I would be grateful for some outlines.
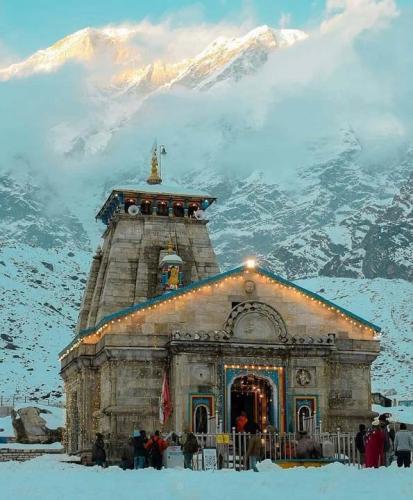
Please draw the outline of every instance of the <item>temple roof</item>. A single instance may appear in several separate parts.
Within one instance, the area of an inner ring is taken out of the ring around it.
[[[199,201],[207,200],[209,207],[216,199],[216,198],[206,193],[198,193],[184,189],[177,185],[172,184],[166,185],[156,184],[152,185],[148,184],[136,185],[127,186],[113,190],[97,214],[95,219],[104,219],[107,214],[112,212],[119,203],[119,198],[130,197],[137,195],[141,195],[144,199],[146,195],[152,198],[158,194],[161,198],[170,198],[178,200]]]
[[[136,184],[127,185],[121,186],[123,187],[116,190],[119,191],[130,191],[138,193],[167,194],[186,196],[193,197],[191,196],[209,198],[213,198],[212,196],[206,193],[195,193],[191,190],[187,190],[183,188],[180,185],[171,183],[169,184],[159,184],[151,185],[146,183],[137,186]]]
[[[243,265],[230,270],[192,283],[176,290],[172,290],[168,292],[145,301],[120,310],[103,318],[93,327],[87,329],[81,330],[73,340],[59,355],[61,357],[66,354],[85,337],[95,333],[99,330],[105,327],[108,323],[144,309],[150,308],[173,298],[181,296],[201,288],[215,283],[232,276],[246,272],[252,273],[258,273],[271,279],[289,288],[294,289],[311,299],[323,304],[331,308],[337,312],[377,332],[381,331],[380,327],[332,302],[318,294],[308,290],[259,266],[251,269],[245,265]]]

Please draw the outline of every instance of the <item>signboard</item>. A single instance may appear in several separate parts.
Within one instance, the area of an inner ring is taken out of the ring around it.
[[[228,434],[217,434],[216,439],[216,443],[219,444],[229,444],[230,442],[230,435]]]
[[[203,469],[206,470],[212,470],[217,469],[217,458],[216,449],[214,448],[204,448],[203,451]]]
[[[184,460],[183,453],[180,446],[170,446],[166,449],[165,454],[165,466],[168,468],[175,468],[184,467]]]

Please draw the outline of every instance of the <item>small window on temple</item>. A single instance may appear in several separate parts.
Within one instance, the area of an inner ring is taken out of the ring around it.
[[[158,202],[157,207],[157,214],[161,216],[167,216],[168,214],[168,205],[166,201],[161,201],[163,202]]]
[[[144,215],[150,215],[151,213],[151,202],[148,200],[143,200],[141,204],[141,213]]]
[[[125,201],[125,212],[128,213],[129,206],[136,205],[136,200],[132,198],[126,198]]]
[[[237,305],[241,303],[242,302],[231,302],[231,307],[232,309],[236,307]]]
[[[184,207],[182,202],[178,202],[173,205],[173,212],[175,217],[184,217]]]
[[[190,218],[194,218],[194,212],[196,212],[199,208],[198,204],[194,203],[191,203],[188,210],[188,215]]]

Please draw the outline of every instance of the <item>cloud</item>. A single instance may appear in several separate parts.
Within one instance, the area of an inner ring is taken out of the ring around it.
[[[365,30],[374,29],[380,29],[386,26],[390,20],[398,15],[398,11],[396,5],[395,0],[327,0],[326,13],[327,19],[321,25],[319,30],[323,33],[334,32],[336,36],[340,35],[348,40],[351,40]]]
[[[217,168],[230,175],[245,175],[254,170],[262,170],[268,179],[293,186],[301,167],[331,158],[347,147],[345,135],[350,130],[361,144],[360,160],[366,168],[390,168],[394,159],[413,137],[412,58],[410,49],[413,41],[408,17],[398,16],[394,3],[388,0],[329,2],[323,23],[306,41],[285,50],[274,51],[262,68],[237,81],[228,80],[205,91],[176,87],[155,94],[143,101],[135,93],[126,94],[109,106],[105,96],[98,94],[91,98],[90,75],[91,69],[68,65],[56,74],[38,76],[32,79],[7,82],[0,90],[6,98],[0,100],[3,119],[0,123],[0,132],[6,146],[0,153],[3,167],[13,165],[13,156],[16,152],[28,158],[33,169],[62,186],[75,186],[79,194],[81,181],[90,186],[115,185],[146,167],[154,137],[169,147],[166,168],[170,175],[180,176],[202,168],[204,173]],[[129,42],[146,62],[161,58],[180,59],[197,53],[219,34],[230,36],[246,32],[248,28],[231,24],[178,26],[171,21],[164,21],[157,25],[145,21],[138,26]],[[74,152],[70,157],[62,153],[73,138],[73,132],[80,133]],[[85,135],[94,131],[88,144],[90,154],[84,155]]]
[[[0,39],[0,68],[6,66],[7,66],[12,63],[12,62],[16,57],[13,51]]]

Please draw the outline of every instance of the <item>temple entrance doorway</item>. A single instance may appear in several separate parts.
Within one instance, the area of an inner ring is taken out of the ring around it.
[[[244,431],[249,432],[249,426],[253,423],[257,423],[261,432],[270,425],[274,425],[273,398],[273,390],[271,384],[264,378],[251,374],[238,377],[233,381],[231,388],[231,428],[236,426],[236,418],[244,411],[247,413],[248,423]]]

